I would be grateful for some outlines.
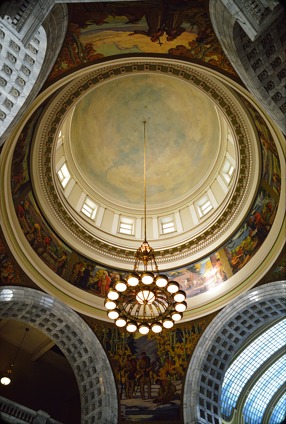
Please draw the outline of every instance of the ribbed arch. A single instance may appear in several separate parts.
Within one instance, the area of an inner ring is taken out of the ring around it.
[[[183,398],[183,412],[185,424],[203,424],[207,423],[218,424],[222,423],[220,408],[220,398],[224,377],[235,356],[240,352],[247,339],[260,329],[286,316],[286,281],[280,281],[258,287],[238,297],[219,313],[211,323],[202,336],[193,354],[187,370]]]
[[[273,424],[285,422],[286,418],[286,407],[285,409],[286,401],[286,395],[285,388],[281,387],[275,394],[270,402],[268,410],[266,412],[263,417],[263,421],[267,424]]]
[[[265,331],[244,349],[234,361],[226,372],[222,387],[221,402],[221,412],[225,419],[229,419],[232,414],[233,408],[237,408],[237,404],[241,393],[245,391],[245,386],[250,379],[253,379],[254,374],[262,368],[268,359],[272,357],[280,349],[285,348],[286,332],[286,318],[271,327]]]
[[[227,53],[228,58],[236,71],[252,94],[258,99],[276,122],[284,134],[286,133],[285,114],[282,104],[284,103],[283,88],[283,78],[278,78],[285,62],[285,10],[281,7],[280,12],[271,26],[271,31],[268,27],[252,42],[236,20],[236,16],[231,14],[222,1],[210,0],[209,4],[210,16],[216,35],[222,47]],[[275,59],[279,63],[280,69],[272,65]],[[264,53],[270,51],[274,53],[269,55]]]
[[[267,409],[272,397],[283,384],[285,380],[285,372],[282,366],[286,365],[285,347],[281,347],[278,351],[266,360],[263,364],[254,374],[245,385],[236,405],[237,412],[237,416],[240,417],[240,420],[250,424],[260,424],[262,417]],[[279,373],[279,380],[272,380],[273,374],[274,372]],[[239,380],[239,372],[237,377]]]
[[[248,395],[246,400],[242,411],[244,419],[245,424],[260,424],[263,415],[271,398],[276,391],[285,384],[286,374],[286,355],[283,355],[269,367],[267,371],[263,374],[255,384]]]
[[[116,386],[111,367],[106,354],[96,336],[84,321],[70,308],[48,294],[30,288],[5,286],[0,288],[0,319],[15,319],[26,322],[43,332],[57,344],[68,360],[74,372],[78,384],[81,401],[81,424],[112,424],[118,422],[118,400]]]
[[[2,93],[4,93],[9,107],[5,108],[3,100],[1,102],[1,108],[6,110],[0,110],[1,121],[0,136],[0,146],[5,142],[21,118],[23,113],[28,107],[38,93],[50,72],[58,55],[65,37],[68,23],[68,13],[67,6],[63,4],[54,4],[54,6],[40,27],[41,36],[39,37],[39,30],[34,33],[31,41],[27,47],[15,36],[12,24],[10,30],[7,18],[2,23],[3,33],[4,39],[0,41],[5,47],[1,53],[1,63],[5,61],[6,54],[12,53],[16,60],[15,64],[9,66],[11,73],[5,74],[4,83],[2,77],[2,85],[6,86],[7,90],[1,86]],[[26,66],[27,62],[24,58],[24,54],[30,56],[30,63]],[[2,6],[2,2],[0,2],[0,9],[3,13],[2,7],[6,8],[4,13],[8,13],[7,9],[7,5]],[[10,5],[11,11],[13,14],[13,5]],[[7,91],[9,88],[14,95]],[[32,40],[39,41],[39,45]],[[17,4],[18,10],[21,5]],[[20,64],[23,65],[20,70]]]

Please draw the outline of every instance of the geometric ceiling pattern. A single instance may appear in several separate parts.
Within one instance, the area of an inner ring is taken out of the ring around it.
[[[267,407],[268,402],[279,387],[285,384],[286,378],[283,378],[283,367],[286,371],[285,356],[277,356],[276,352],[280,351],[280,355],[285,351],[286,329],[286,320],[284,319],[273,325],[259,336],[244,349],[234,360],[226,372],[223,383],[221,397],[221,413],[228,421],[231,417],[234,409],[238,409],[238,404],[240,396],[243,392],[249,392],[243,407],[243,414],[246,422],[257,423],[261,422],[264,411]],[[280,405],[280,413],[277,408],[275,414],[282,416],[286,413],[282,403],[279,403],[279,397],[276,403]],[[252,379],[259,369],[263,369],[261,376],[261,371],[256,379]],[[254,387],[245,387],[250,380]],[[280,374],[279,378],[273,374]]]

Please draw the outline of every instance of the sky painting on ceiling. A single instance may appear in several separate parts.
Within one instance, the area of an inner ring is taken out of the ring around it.
[[[82,176],[92,189],[116,203],[142,206],[144,197],[143,184],[143,161],[144,131],[143,120],[146,120],[146,171],[148,208],[153,206],[160,207],[167,202],[175,203],[182,198],[191,195],[197,187],[201,186],[215,163],[219,150],[220,130],[217,112],[212,102],[201,92],[185,82],[168,76],[140,74],[116,79],[101,85],[83,97],[77,105],[73,114],[70,134],[72,155]]]

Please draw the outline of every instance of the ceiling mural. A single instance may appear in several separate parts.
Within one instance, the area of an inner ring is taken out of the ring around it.
[[[73,114],[71,126],[71,154],[81,175],[94,190],[120,204],[125,202],[132,206],[142,206],[143,196],[143,151],[144,141],[143,120],[146,120],[146,155],[147,197],[148,209],[154,206],[158,207],[167,202],[175,203],[179,199],[191,194],[196,187],[203,184],[214,164],[219,151],[220,129],[216,110],[209,98],[186,82],[166,76],[141,74],[120,78],[98,86],[79,101]],[[205,125],[206,120],[210,125]]]
[[[70,151],[83,178],[94,190],[118,203],[142,208],[143,182],[143,121],[146,120],[147,158],[147,202],[151,208],[190,195],[204,179],[216,160],[221,129],[216,108],[203,93],[181,80],[155,75],[151,78],[142,74],[107,82],[98,86],[78,102],[73,114],[71,129]],[[236,74],[220,47],[212,28],[204,0],[164,1],[163,0],[104,3],[99,2],[69,5],[69,25],[64,45],[45,86],[71,72],[95,63],[126,55],[163,55],[201,63],[228,73],[233,78]],[[122,420],[133,422],[150,422],[155,420],[179,424],[185,371],[198,340],[217,313],[209,310],[204,317],[177,324],[171,331],[155,335],[128,334],[111,323],[92,318],[83,314],[83,318],[97,335],[112,364],[120,398]],[[40,121],[45,105],[41,105],[22,129],[15,147],[11,168],[11,191],[19,239],[23,236],[28,252],[32,251],[37,260],[29,265],[43,263],[43,275],[48,270],[53,279],[74,294],[74,289],[90,298],[102,301],[107,291],[120,278],[125,276],[126,270],[107,266],[75,249],[57,233],[41,208],[31,176],[31,159],[34,131]],[[225,287],[254,257],[258,258],[260,249],[266,244],[277,213],[281,191],[281,172],[279,158],[275,142],[266,122],[255,108],[241,96],[248,110],[257,142],[262,164],[258,186],[250,208],[239,224],[214,251],[209,251],[191,263],[163,272],[179,283],[189,299],[208,293],[210,298],[217,288]],[[3,235],[0,230],[0,284],[36,286],[20,268],[6,246]],[[266,276],[262,283],[285,276],[285,255],[281,254],[278,260]],[[146,385],[141,383],[143,375],[137,374],[143,351],[147,353],[150,365]],[[131,374],[135,362],[137,375]],[[50,132],[52,143],[57,143]],[[153,85],[156,77],[156,91]]]
[[[175,424],[180,423],[180,416],[181,398],[183,390],[183,382],[185,371],[195,347],[204,331],[216,314],[210,314],[209,316],[183,325],[179,325],[167,332],[145,336],[140,335],[140,333],[128,334],[121,329],[104,325],[97,321],[93,321],[87,318],[85,319],[99,338],[111,361],[117,382],[121,408],[121,417],[124,422],[137,422],[140,418],[140,423],[157,421]],[[149,366],[144,377],[140,367],[142,359],[142,352],[146,353]]]
[[[281,188],[281,173],[278,155],[274,141],[265,122],[258,114],[254,108],[250,107],[250,111],[257,122],[262,148],[263,167],[260,186],[249,213],[239,229],[228,240],[222,247],[198,261],[178,269],[166,272],[168,276],[177,280],[189,298],[211,290],[223,283],[241,270],[255,255],[266,240],[273,223],[277,210]],[[29,243],[46,265],[64,279],[77,287],[104,298],[106,292],[118,278],[126,273],[122,270],[112,269],[91,260],[72,249],[65,243],[55,233],[46,221],[35,200],[28,167],[29,159],[29,147],[33,133],[33,129],[40,113],[39,109],[33,119],[28,122],[21,135],[15,151],[12,167],[12,191],[15,208],[20,225]]]
[[[172,1],[156,1],[148,1],[127,3],[121,2],[72,5],[69,10],[70,14],[70,21],[64,45],[49,78],[50,81],[72,69],[110,56],[126,54],[142,54],[146,53],[167,54],[187,59],[199,60],[224,70],[235,76],[237,75],[230,64],[217,40],[207,13],[204,0],[186,0],[182,2]]]
[[[19,269],[18,269],[14,265],[7,251],[3,242],[0,237],[0,283],[3,285],[10,285],[8,284],[16,285],[20,284],[21,281]]]
[[[129,45],[124,48],[123,38],[137,45],[136,53],[154,53],[154,46],[163,52],[189,59],[201,60],[235,75],[215,38],[208,16],[198,2],[190,8],[190,2],[185,1],[182,10],[174,10],[173,19],[177,13],[179,29],[175,36],[170,36],[166,19],[171,16],[171,9],[164,11],[159,32],[153,40],[150,30],[149,11],[152,2],[133,2],[131,11],[129,5],[119,3],[74,5],[70,9],[70,23],[65,43],[49,79],[50,84],[54,78],[78,67],[114,54],[135,53]],[[279,198],[279,184],[280,172],[277,153],[267,134],[268,144],[263,143],[263,134],[267,133],[267,124],[262,122],[260,130],[264,160],[270,163],[270,171],[264,173],[258,195],[248,216],[240,228],[224,246],[197,262],[169,272],[178,279],[189,297],[203,293],[225,282],[245,266],[263,244],[271,228],[275,215]],[[74,115],[74,129],[82,143],[75,143],[74,147],[79,163],[84,155],[91,158],[86,178],[92,180],[95,168],[99,188],[104,174],[108,176],[109,194],[115,195],[119,185],[127,186],[118,176],[126,173],[135,151],[130,134],[134,133],[140,134],[142,118],[132,111],[137,120],[132,123],[133,127],[126,127],[125,114],[131,115],[128,107],[128,79],[120,81],[125,87],[122,91],[114,86],[100,88],[99,96],[105,105],[105,117],[94,100],[89,98],[79,105]],[[41,259],[53,270],[70,283],[102,297],[107,288],[122,270],[112,270],[87,258],[72,250],[56,236],[41,214],[33,195],[28,168],[28,149],[32,132],[27,126],[21,136],[15,151],[12,175],[12,189],[16,212],[24,234]],[[199,96],[190,86],[187,91],[183,81],[174,81],[168,88],[172,102],[166,102],[167,89],[163,76],[161,80],[160,105],[166,117],[164,125],[168,124],[168,115],[172,114],[194,143],[186,148],[187,138],[166,135],[159,139],[163,126],[162,122],[153,122],[159,107],[154,98],[152,104],[148,103],[139,78],[131,85],[136,87],[135,97],[141,108],[146,106],[146,117],[148,124],[148,139],[155,150],[158,138],[158,146],[169,141],[165,160],[173,164],[172,149],[180,145],[180,169],[174,165],[166,171],[168,182],[175,178],[173,172],[187,172],[194,184],[202,177],[217,147],[211,143],[211,135],[203,126],[204,119],[211,120],[215,136],[218,132],[215,110],[208,105],[203,95]],[[128,137],[128,150],[122,150],[123,143],[114,144],[114,131],[113,116],[115,112],[109,104],[108,91],[111,87],[115,95],[127,104],[120,112],[118,122],[122,122],[121,137]],[[82,115],[86,110],[91,109],[94,119],[83,129]],[[105,122],[103,134],[97,134],[96,119],[98,113]],[[195,117],[196,125],[189,125],[186,113],[179,104],[190,110]],[[112,153],[109,143],[104,143],[104,151],[99,138],[111,140],[116,149],[116,157]],[[117,41],[110,45],[107,41],[111,33],[120,37],[122,44]],[[127,203],[135,193],[132,186],[124,196]],[[157,182],[152,202],[157,194],[166,195]],[[172,92],[173,83],[180,92],[180,103]],[[173,195],[179,186],[172,182],[169,195]],[[201,169],[195,166],[199,159],[206,162]],[[202,139],[206,140],[205,145],[209,152],[200,148]],[[197,110],[192,103],[194,98],[200,102]],[[152,93],[152,82],[148,81],[148,94]],[[181,194],[186,194],[187,187],[181,184]],[[101,52],[97,51],[99,44],[105,45]],[[167,127],[168,133],[173,135],[173,128]],[[276,192],[270,183],[275,180]],[[102,275],[109,276],[102,284]],[[186,150],[192,156],[192,160],[185,154]],[[117,155],[122,159],[116,164]],[[124,166],[124,172],[120,172],[120,166]],[[93,133],[97,136],[94,142]],[[156,173],[154,165],[154,179]],[[138,191],[136,199],[140,196]]]

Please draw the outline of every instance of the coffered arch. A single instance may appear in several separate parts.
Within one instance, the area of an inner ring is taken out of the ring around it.
[[[205,423],[218,424],[222,423],[220,409],[220,398],[224,376],[234,356],[241,349],[247,338],[266,325],[286,315],[286,281],[279,281],[256,288],[247,293],[240,296],[219,313],[206,330],[198,343],[188,367],[184,391],[183,406],[184,422],[188,424],[195,423]]]
[[[107,357],[98,339],[88,326],[72,309],[48,294],[30,288],[5,286],[0,288],[0,319],[16,319],[28,323],[48,335],[60,348],[68,360],[75,374],[79,389],[81,401],[81,424],[87,424],[99,423],[108,424],[118,421],[118,407],[116,386],[112,370]]]

